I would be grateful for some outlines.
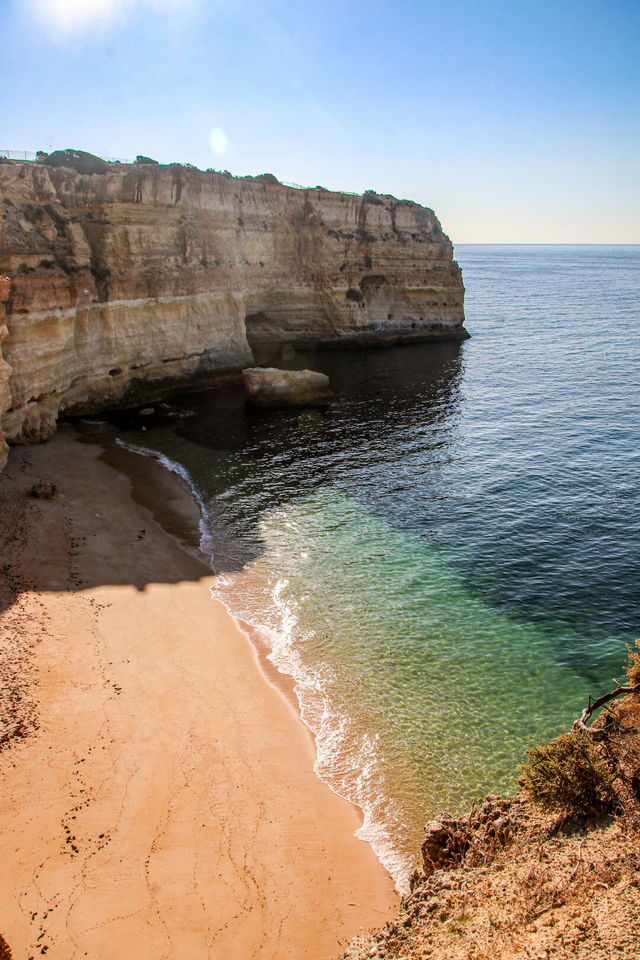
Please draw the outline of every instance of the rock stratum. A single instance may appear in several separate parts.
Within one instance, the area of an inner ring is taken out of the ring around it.
[[[463,283],[451,244],[433,211],[414,203],[372,193],[357,196],[323,190],[287,188],[270,175],[242,178],[173,165],[109,165],[108,172],[91,175],[42,163],[0,164],[0,430],[9,442],[37,442],[53,433],[59,415],[95,413],[107,407],[156,398],[177,381],[240,370],[255,363],[252,349],[271,344],[306,346],[374,345],[433,338],[464,338]],[[0,463],[7,449],[0,438]]]

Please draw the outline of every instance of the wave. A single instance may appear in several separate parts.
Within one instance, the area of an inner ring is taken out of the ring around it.
[[[235,575],[219,575],[210,589],[212,596],[221,601],[232,615],[255,631],[261,644],[269,650],[268,657],[280,673],[293,679],[301,719],[313,734],[316,747],[315,773],[333,792],[357,806],[362,811],[363,823],[356,833],[357,837],[370,844],[376,855],[393,879],[400,893],[407,892],[409,875],[415,859],[402,850],[397,841],[397,826],[402,820],[401,810],[385,791],[378,736],[361,730],[337,697],[331,695],[336,679],[330,664],[322,660],[312,662],[302,655],[302,650],[314,642],[315,631],[303,625],[297,611],[297,601],[288,590],[290,581],[263,572],[268,561],[262,558]]]
[[[215,531],[201,495],[190,474],[182,465],[163,454],[155,450],[125,441],[118,437],[114,440],[118,446],[132,453],[148,457],[157,461],[170,472],[178,475],[186,483],[199,507],[200,511],[199,529],[200,533],[200,540],[199,545],[200,551],[213,563],[215,540]]]

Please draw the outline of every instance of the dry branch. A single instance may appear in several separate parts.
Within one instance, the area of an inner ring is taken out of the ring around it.
[[[584,710],[580,718],[576,719],[573,724],[574,729],[580,729],[588,733],[593,733],[592,729],[586,726],[586,723],[591,717],[594,712],[617,697],[636,693],[640,693],[640,683],[630,686],[622,686],[616,681],[617,686],[614,690],[592,701],[592,697],[589,695],[588,705]]]
[[[579,845],[577,862],[574,869],[569,878],[569,884],[576,874],[580,865],[582,856],[582,849],[584,842],[585,844],[585,839],[582,839]]]

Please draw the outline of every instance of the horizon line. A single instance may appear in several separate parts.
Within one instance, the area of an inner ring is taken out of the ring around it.
[[[458,246],[577,246],[640,246],[640,240],[636,241],[623,242],[601,241],[578,242],[554,241],[490,241],[452,241],[454,248]]]

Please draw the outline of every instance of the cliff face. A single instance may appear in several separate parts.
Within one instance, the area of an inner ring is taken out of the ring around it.
[[[5,364],[0,362],[0,414],[7,439],[31,443],[52,433],[61,412],[84,413],[151,395],[188,376],[241,369],[253,363],[252,348],[267,343],[329,345],[463,336],[463,287],[459,268],[452,258],[452,247],[433,212],[418,205],[377,195],[353,196],[325,191],[289,189],[271,178],[237,178],[175,166],[114,166],[106,175],[81,175],[70,169],[28,163],[0,165],[0,302],[7,334],[2,344]]]

